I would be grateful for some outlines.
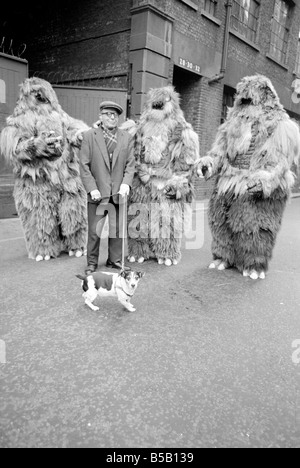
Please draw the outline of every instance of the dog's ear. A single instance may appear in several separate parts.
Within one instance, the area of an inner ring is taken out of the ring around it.
[[[145,272],[137,272],[137,274],[140,279],[144,277],[145,276]]]
[[[86,279],[86,277],[82,275],[76,275],[77,278],[83,281],[87,280]]]

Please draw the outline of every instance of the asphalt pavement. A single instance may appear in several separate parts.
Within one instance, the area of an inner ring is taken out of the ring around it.
[[[234,269],[222,272],[206,269],[211,260],[210,247],[211,238],[207,223],[207,212],[199,211],[197,242],[185,242],[182,262],[176,267],[160,267],[153,260],[137,268],[146,272],[133,301],[137,309],[135,313],[126,312],[116,300],[108,299],[99,302],[100,312],[93,312],[84,305],[80,283],[74,276],[84,270],[86,259],[69,258],[66,254],[53,261],[37,263],[27,259],[22,230],[18,219],[0,221],[0,289],[1,293],[0,318],[0,447],[55,448],[87,447],[117,448],[280,447],[285,448],[300,447],[300,267],[300,198],[294,198],[287,208],[267,279],[256,281],[243,277]],[[102,264],[106,261],[105,242],[101,254]]]

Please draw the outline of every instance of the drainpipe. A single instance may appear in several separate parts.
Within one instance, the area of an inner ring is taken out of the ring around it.
[[[230,26],[231,12],[233,4],[233,0],[227,0],[226,7],[227,11],[226,12],[226,18],[224,36],[221,66],[220,73],[208,80],[208,84],[213,84],[211,83],[217,82],[224,78],[226,70],[228,53],[229,37],[229,30]]]

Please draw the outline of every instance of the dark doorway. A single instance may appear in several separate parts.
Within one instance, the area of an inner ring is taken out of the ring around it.
[[[201,76],[179,67],[175,66],[174,67],[173,84],[176,90],[180,94],[181,100],[181,107],[185,115],[186,120],[193,125],[193,126],[197,131],[197,122],[199,122],[199,115],[200,96]]]

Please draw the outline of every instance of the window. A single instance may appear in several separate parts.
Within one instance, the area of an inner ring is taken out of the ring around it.
[[[289,31],[290,22],[291,14],[291,8],[287,2],[283,0],[275,0],[275,5],[274,12],[271,25],[271,34],[270,55],[282,63],[286,63],[287,52]]]
[[[299,77],[300,75],[300,31],[299,33],[298,43],[297,54],[296,61],[295,72]]]
[[[258,24],[260,4],[260,0],[233,0],[232,12],[231,19],[231,28],[235,31],[239,33],[244,37],[250,41],[255,42],[258,28]]]
[[[217,4],[217,0],[204,0],[204,10],[208,13],[213,16],[215,16],[216,12]]]
[[[0,103],[5,104],[6,102],[6,85],[4,81],[2,80],[0,80]]]

